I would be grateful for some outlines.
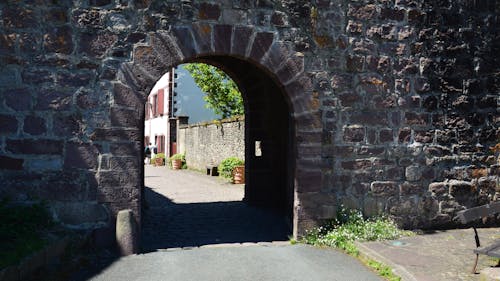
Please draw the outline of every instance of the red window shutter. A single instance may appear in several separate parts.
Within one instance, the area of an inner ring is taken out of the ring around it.
[[[158,92],[158,114],[163,115],[164,113],[164,89],[159,89]]]

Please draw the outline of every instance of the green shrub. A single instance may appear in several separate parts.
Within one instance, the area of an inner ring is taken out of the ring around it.
[[[324,226],[309,232],[304,238],[306,243],[317,245],[324,245],[339,248],[351,254],[357,255],[357,250],[354,245],[354,241],[378,241],[383,240],[396,239],[406,235],[410,235],[412,232],[400,230],[397,226],[394,221],[384,216],[381,216],[365,219],[359,210],[348,210],[341,207],[337,213],[337,218],[330,221]]]
[[[244,165],[244,160],[242,160],[236,157],[230,157],[225,159],[220,163],[218,167],[218,171],[221,177],[230,179],[231,177],[232,179],[232,172],[234,168],[234,167]]]
[[[10,265],[18,263],[21,259],[30,254],[41,249],[45,246],[46,242],[42,237],[43,232],[47,230],[53,226],[53,221],[45,205],[41,203],[23,206],[11,205],[4,199],[0,204],[0,269]]]
[[[154,155],[153,159],[157,158],[161,158],[165,159],[165,154],[163,153],[158,153]]]
[[[337,218],[330,221],[323,226],[308,232],[302,241],[309,244],[320,246],[329,246],[338,248],[353,256],[357,257],[368,266],[372,268],[381,276],[390,281],[398,281],[402,279],[398,276],[394,275],[391,268],[376,261],[359,256],[359,251],[354,242],[357,241],[374,241],[396,239],[405,236],[414,235],[409,231],[404,231],[399,229],[393,220],[385,216],[381,216],[365,219],[359,210],[348,210],[342,207],[337,211]]]

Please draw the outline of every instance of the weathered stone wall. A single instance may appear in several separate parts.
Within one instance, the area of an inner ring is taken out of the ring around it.
[[[178,139],[178,146],[185,155],[188,167],[201,170],[205,170],[207,165],[217,165],[226,158],[231,157],[237,157],[240,159],[245,159],[244,129],[244,119],[240,118],[237,120],[225,120],[190,125],[179,128]]]
[[[8,0],[0,2],[0,194],[21,201],[48,199],[56,216],[69,226],[87,228],[110,224],[119,209],[132,209],[140,221],[140,202],[143,105],[147,91],[168,67],[201,57],[230,56],[253,64],[266,71],[283,89],[294,127],[293,177],[295,197],[294,227],[297,234],[331,216],[340,202],[370,214],[386,212],[408,227],[425,227],[450,224],[457,210],[498,199],[500,167],[489,149],[499,141],[499,47],[498,0],[418,1],[406,0],[220,1],[83,0],[79,1]]]

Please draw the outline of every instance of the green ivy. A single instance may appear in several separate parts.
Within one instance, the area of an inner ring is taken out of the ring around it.
[[[236,157],[230,157],[225,159],[219,164],[218,169],[219,173],[221,177],[229,179],[232,178],[232,173],[235,167],[238,166],[244,165],[244,160],[242,160]]]

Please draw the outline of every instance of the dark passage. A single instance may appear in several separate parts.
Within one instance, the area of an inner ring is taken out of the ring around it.
[[[160,194],[147,187],[145,194],[149,207],[143,214],[142,248],[144,253],[160,249],[182,247],[193,247],[212,244],[229,243],[260,242],[283,241],[288,239],[289,229],[284,220],[284,216],[275,210],[250,206],[241,201],[197,203],[187,203],[177,204]]]

